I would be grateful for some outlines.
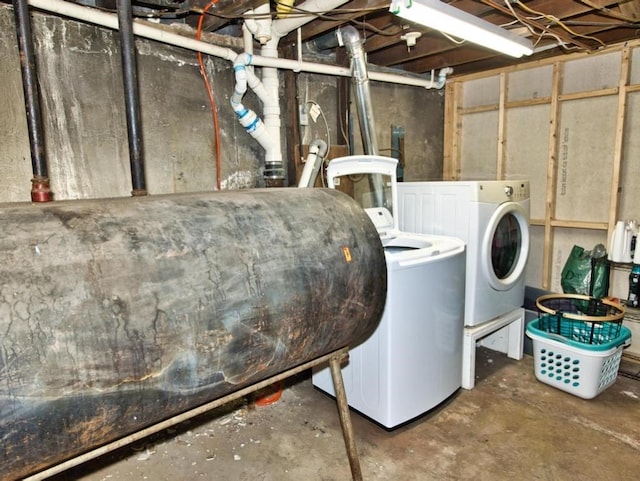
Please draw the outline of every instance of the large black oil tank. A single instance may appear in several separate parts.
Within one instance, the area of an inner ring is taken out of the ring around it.
[[[4,480],[22,477],[342,347],[354,344],[374,330],[383,312],[386,293],[386,265],[378,234],[365,213],[351,198],[332,189],[270,189],[139,198],[0,205],[0,478]]]

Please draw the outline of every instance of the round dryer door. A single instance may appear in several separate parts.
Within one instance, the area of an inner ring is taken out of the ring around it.
[[[529,232],[527,216],[523,208],[517,203],[508,202],[500,205],[492,215],[483,240],[481,262],[484,273],[490,284],[496,290],[508,290],[519,281],[525,269],[529,251]]]

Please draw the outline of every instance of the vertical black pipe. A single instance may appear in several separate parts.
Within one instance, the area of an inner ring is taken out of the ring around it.
[[[34,48],[29,14],[27,0],[13,0],[14,13],[20,58],[24,96],[31,155],[33,176],[32,181],[31,196],[32,202],[48,202],[53,200],[53,195],[49,187],[48,169],[45,154],[45,148],[42,119],[35,61]]]
[[[140,108],[137,69],[135,43],[134,39],[131,0],[117,0],[118,16],[121,44],[121,48],[127,127],[132,184],[132,196],[138,196],[147,195],[144,166]]]

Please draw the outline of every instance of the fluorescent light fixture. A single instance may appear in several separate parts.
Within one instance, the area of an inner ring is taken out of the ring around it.
[[[506,30],[438,0],[396,0],[391,3],[389,11],[398,16],[405,19],[499,52],[518,58],[524,55],[530,55],[533,51],[533,45],[529,40]]]

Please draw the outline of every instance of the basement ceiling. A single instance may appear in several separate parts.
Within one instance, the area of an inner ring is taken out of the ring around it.
[[[351,0],[332,10],[311,14],[305,11],[305,1],[295,1],[289,15],[308,15],[311,21],[301,28],[301,38],[305,53],[329,54],[339,52],[330,41],[336,29],[345,25],[352,25],[362,32],[369,63],[382,67],[389,67],[419,74],[424,74],[446,67],[452,67],[456,75],[476,72],[566,53],[593,52],[613,44],[640,38],[640,0],[613,1],[597,0],[459,0],[446,1],[452,6],[530,39],[537,48],[532,56],[515,59],[466,42],[461,43],[438,32],[403,20],[388,12],[391,1],[367,0]],[[146,0],[135,4],[147,16],[161,15],[165,23],[178,21],[195,27],[203,9],[209,5],[203,24],[203,31],[241,37],[241,25],[248,11],[262,5],[265,0],[219,0],[211,5],[209,0]],[[293,57],[299,33],[294,31],[279,42],[283,56]],[[99,7],[112,8],[116,0],[96,0]],[[271,11],[276,15],[279,2],[271,1]],[[415,36],[415,45],[409,47],[406,38]],[[321,3],[313,0],[306,5]]]

